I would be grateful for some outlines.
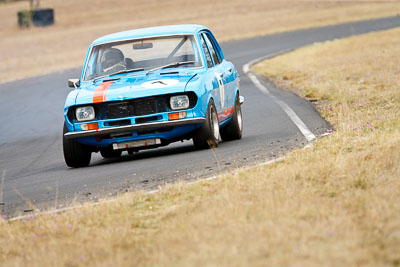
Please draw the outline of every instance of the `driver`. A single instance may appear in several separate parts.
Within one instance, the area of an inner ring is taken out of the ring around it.
[[[102,68],[105,73],[109,74],[123,70],[127,69],[126,68],[124,57],[123,53],[118,49],[114,48],[109,48],[102,54],[100,62]]]

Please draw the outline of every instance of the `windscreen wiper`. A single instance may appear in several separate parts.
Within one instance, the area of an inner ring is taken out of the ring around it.
[[[135,72],[139,71],[143,71],[145,69],[143,68],[133,68],[135,69],[122,70],[111,74],[100,76],[94,79],[93,78],[93,83],[97,82],[96,81],[105,77],[109,77],[120,74],[127,73]]]
[[[129,73],[133,72],[142,71],[145,69],[143,68],[136,68],[132,69],[122,70],[111,74],[108,76],[112,76],[125,73]]]
[[[193,64],[197,63],[194,61],[185,61],[181,62],[175,62],[171,63],[161,66],[151,69],[150,70],[146,72],[146,76],[147,75],[154,71],[167,68],[178,67],[184,65]]]

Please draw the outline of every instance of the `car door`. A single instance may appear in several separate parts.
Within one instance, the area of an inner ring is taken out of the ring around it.
[[[233,67],[231,63],[224,60],[222,52],[219,46],[214,38],[210,32],[206,31],[202,33],[214,63],[216,74],[219,84],[220,108],[220,112],[221,112],[231,107],[234,100],[232,99],[233,97],[232,77]]]
[[[207,67],[207,75],[206,75],[212,82],[213,89],[214,101],[217,111],[218,112],[220,112],[223,105],[223,100],[221,103],[221,93],[222,91],[222,95],[224,91],[222,77],[221,79],[219,69],[219,64],[215,64],[213,58],[211,51],[209,47],[206,42],[205,36],[202,31],[199,35],[201,43],[201,47],[205,56]]]

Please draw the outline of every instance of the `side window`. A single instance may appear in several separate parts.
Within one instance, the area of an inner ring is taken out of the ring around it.
[[[205,41],[202,33],[200,36],[200,37],[202,48],[204,52],[206,59],[208,68],[214,67],[213,66],[213,64],[211,56]]]
[[[220,63],[221,61],[216,51],[216,49],[213,44],[212,39],[207,32],[206,34],[203,33],[205,39],[207,44],[211,51],[212,56],[216,65]]]

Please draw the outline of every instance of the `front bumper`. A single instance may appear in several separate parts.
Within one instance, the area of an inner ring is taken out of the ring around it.
[[[127,133],[142,130],[159,129],[159,128],[179,126],[187,125],[202,124],[205,122],[205,118],[191,118],[189,119],[184,119],[172,121],[166,121],[145,123],[141,124],[121,126],[106,128],[100,128],[95,130],[91,130],[75,132],[69,132],[64,134],[65,138],[70,139],[81,138],[86,137],[101,136],[110,134]]]

